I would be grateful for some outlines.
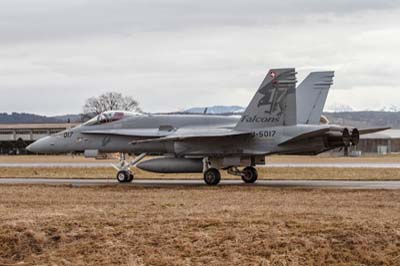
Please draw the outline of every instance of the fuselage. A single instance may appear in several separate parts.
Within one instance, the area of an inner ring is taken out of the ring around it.
[[[300,125],[259,128],[252,130],[252,137],[244,137],[240,136],[227,138],[223,140],[216,138],[212,138],[204,140],[176,141],[172,143],[148,143],[132,145],[131,142],[144,139],[155,138],[154,131],[164,135],[178,131],[192,132],[194,134],[199,130],[222,128],[233,129],[241,118],[237,116],[191,115],[136,115],[125,117],[116,121],[110,121],[106,123],[87,123],[42,139],[29,146],[29,150],[36,153],[66,153],[83,152],[91,150],[101,153],[124,153],[173,154],[180,157],[185,156],[217,156],[238,155],[264,155],[278,153],[305,153],[316,154],[326,149],[323,139],[300,145],[291,145],[280,147],[278,144],[296,135],[323,127],[319,125]],[[141,136],[133,136],[113,134],[88,134],[84,132],[102,131],[103,130],[139,130],[145,134]]]
[[[303,90],[308,96],[297,102],[296,97],[296,72],[294,68],[282,68],[269,71],[241,117],[204,115],[139,115],[121,111],[113,111],[105,112],[77,127],[40,140],[29,146],[28,150],[35,153],[59,153],[84,152],[87,157],[95,157],[102,153],[130,153],[136,155],[134,160],[128,163],[122,155],[120,164],[113,166],[118,170],[117,177],[119,182],[132,182],[134,175],[130,168],[136,166],[141,169],[154,172],[170,173],[185,172],[202,172],[207,185],[217,185],[221,178],[220,170],[227,170],[228,174],[239,176],[247,183],[254,183],[258,176],[255,166],[265,164],[265,156],[272,154],[317,154],[334,148],[347,147],[358,144],[360,133],[358,129],[339,126],[318,124],[327,94],[321,90],[329,88],[332,82],[333,73],[317,73],[304,85]],[[145,156],[150,154],[165,155],[161,158],[140,162]]]

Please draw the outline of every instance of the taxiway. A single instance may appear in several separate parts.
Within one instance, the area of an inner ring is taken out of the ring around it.
[[[19,184],[30,185],[61,185],[84,186],[97,186],[108,185],[131,186],[160,187],[183,186],[206,186],[202,180],[168,179],[137,179],[128,184],[119,184],[115,179],[56,179],[22,178],[0,178],[0,185],[15,185]],[[241,186],[245,187],[252,186],[275,187],[280,188],[304,188],[308,189],[317,188],[357,189],[400,189],[400,181],[354,181],[332,180],[259,180],[254,184],[245,184],[240,180],[222,180],[219,186]]]

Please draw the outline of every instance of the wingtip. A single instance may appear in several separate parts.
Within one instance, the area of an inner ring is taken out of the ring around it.
[[[381,128],[373,128],[363,129],[359,129],[360,135],[370,134],[379,132],[391,129],[391,127],[383,127]]]

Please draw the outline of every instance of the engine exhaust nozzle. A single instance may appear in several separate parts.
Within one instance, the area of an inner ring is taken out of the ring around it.
[[[360,136],[359,130],[356,128],[352,130],[351,137],[351,142],[353,146],[355,146],[359,144]]]
[[[342,134],[343,142],[344,146],[350,146],[351,142],[351,136],[349,130],[346,128],[345,127]]]
[[[351,136],[349,130],[346,128],[344,128],[342,132],[338,131],[330,132],[328,135],[327,141],[327,145],[330,147],[347,147],[351,145]]]

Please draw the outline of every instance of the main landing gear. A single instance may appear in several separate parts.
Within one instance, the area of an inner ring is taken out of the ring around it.
[[[215,168],[208,168],[204,173],[204,180],[207,185],[213,186],[218,185],[221,179],[221,175],[219,170]]]
[[[245,168],[241,171],[236,167],[229,168],[228,170],[228,174],[234,175],[236,176],[240,176],[245,183],[250,184],[254,183],[257,181],[258,177],[258,172],[255,167],[250,166]],[[221,179],[221,175],[219,170],[215,168],[208,168],[203,174],[204,176],[204,180],[207,185],[214,186],[219,184]]]
[[[242,180],[246,183],[255,183],[258,178],[258,174],[257,170],[253,167],[247,167],[242,170],[241,175]]]
[[[133,181],[134,177],[134,173],[129,169],[134,166],[142,160],[142,159],[148,154],[144,153],[134,158],[136,159],[131,162],[127,162],[125,154],[121,154],[120,157],[120,163],[117,165],[113,165],[114,168],[118,170],[116,177],[119,183],[129,183]]]
[[[221,175],[218,166],[212,164],[208,159],[209,158],[204,158],[203,161],[203,174],[204,180],[207,185],[214,186],[219,184],[221,179]],[[245,167],[243,170],[238,170],[240,169],[236,166],[232,166],[232,167],[227,168],[227,173],[231,175],[240,176],[245,183],[250,183],[248,184],[254,183],[257,181],[258,177],[258,173],[256,169],[252,166]]]

